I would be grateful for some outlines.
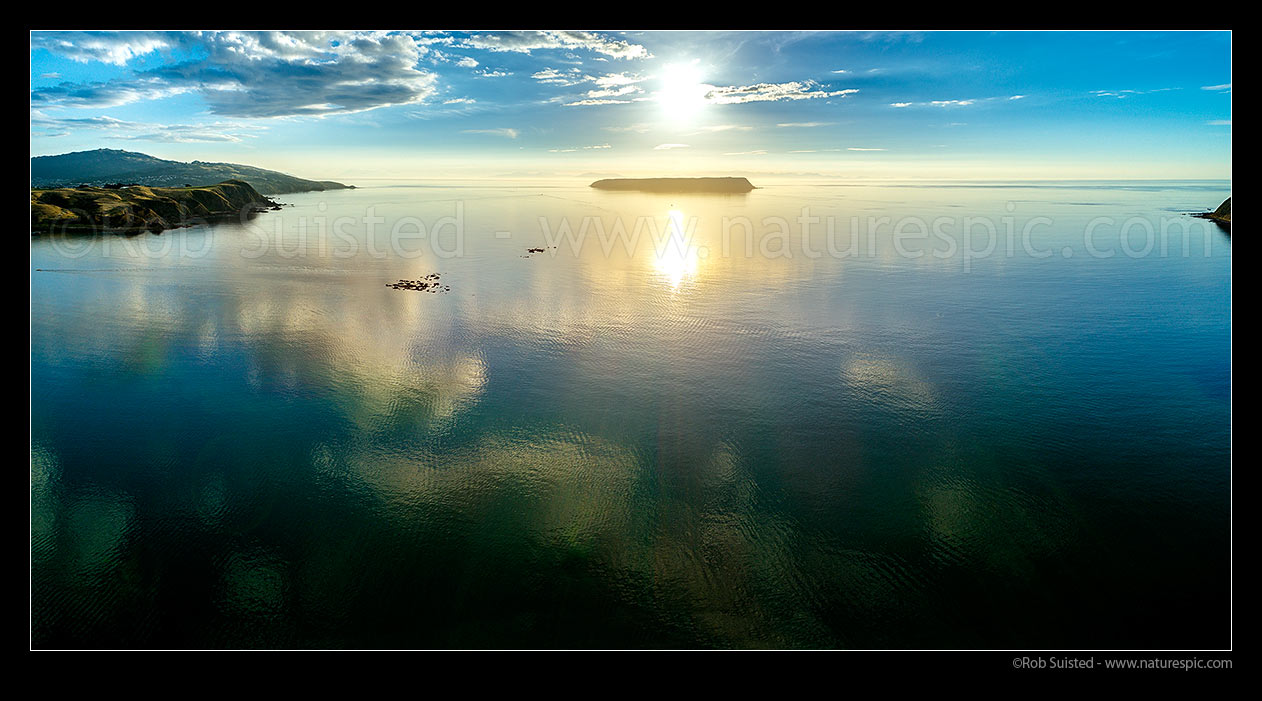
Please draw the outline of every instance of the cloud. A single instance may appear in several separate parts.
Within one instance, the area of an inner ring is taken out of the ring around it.
[[[712,133],[730,131],[749,131],[753,129],[753,126],[728,124],[715,125],[705,126],[698,129],[696,133]]]
[[[845,150],[851,151],[866,152],[874,152],[885,151],[888,149],[882,148],[875,148],[853,147],[849,147]]]
[[[832,122],[787,122],[785,123],[779,123],[775,126],[779,128],[811,128],[832,125]]]
[[[1012,101],[1024,99],[1026,95],[1014,95],[1006,97],[998,97],[955,99],[937,100],[921,102],[899,102],[889,103],[889,106],[896,108],[923,107],[951,108],[972,106],[984,103],[992,103],[996,101]]]
[[[655,146],[653,150],[671,150],[685,148],[690,148],[690,145],[686,144],[676,143],[663,143]]]
[[[707,101],[718,104],[737,104],[754,102],[815,99],[849,95],[858,92],[857,88],[832,91],[818,89],[818,84],[808,80],[782,83],[762,83],[745,86],[710,87],[704,97]]]
[[[44,49],[82,63],[99,62],[122,66],[130,59],[177,45],[183,41],[182,34],[171,32],[115,32],[107,31],[53,32],[33,31],[30,36],[30,49]]]
[[[573,68],[566,72],[563,72],[553,68],[548,67],[532,74],[532,78],[542,83],[555,84],[567,86],[574,85],[585,81],[586,79],[581,73],[578,68]]]
[[[590,106],[616,104],[626,104],[632,102],[629,100],[607,99],[589,99],[591,98],[564,103],[564,106]]]
[[[1100,97],[1112,97],[1122,99],[1133,96],[1176,90],[1178,88],[1160,88],[1156,89],[1139,90],[1135,89],[1105,90],[1093,90],[1089,92],[1094,95]]]
[[[766,155],[768,152],[765,150],[754,150],[750,151],[736,152],[730,152],[724,153],[721,155],[728,156],[751,155]]]
[[[512,139],[516,139],[520,133],[517,129],[509,128],[496,128],[492,129],[475,129],[463,130],[462,133],[473,134],[482,134],[502,136]]]
[[[166,143],[238,143],[247,138],[254,138],[258,136],[256,132],[268,129],[264,125],[222,121],[198,124],[162,124],[126,121],[107,116],[80,118],[66,118],[50,117],[36,110],[31,117],[32,137],[57,137],[76,131],[88,130],[101,132],[104,139]]]
[[[643,92],[640,88],[634,85],[622,85],[622,86],[603,89],[590,90],[585,94],[590,98],[600,98],[615,97]]]
[[[599,86],[606,88],[634,84],[646,80],[646,77],[636,74],[631,74],[624,72],[601,75],[593,77],[589,76],[588,79],[593,81]]]
[[[649,131],[650,125],[642,123],[635,123],[637,124],[623,125],[616,125],[603,127],[604,130],[614,132],[645,133]]]
[[[475,34],[454,43],[459,46],[491,51],[529,53],[536,50],[559,49],[581,49],[620,59],[637,59],[650,58],[651,54],[642,46],[594,32],[580,31],[505,31]]]
[[[607,143],[602,144],[592,145],[560,149],[549,149],[549,152],[558,152],[563,153],[576,152],[580,150],[600,150],[613,148]]]
[[[31,103],[38,106],[106,107],[192,92],[205,99],[211,113],[224,116],[262,118],[353,113],[393,105],[419,103],[435,93],[436,75],[416,67],[422,55],[430,50],[406,34],[382,32],[229,32],[185,32],[179,39],[200,57],[150,70],[137,71],[130,77],[96,83],[68,84],[31,91]],[[92,57],[109,62],[152,46],[171,44],[171,40],[151,36],[148,43],[111,36],[111,41],[80,46],[79,33],[70,33],[70,39],[49,39],[45,42],[63,55]],[[67,42],[77,48],[68,49],[60,42]]]
[[[1208,125],[1215,126],[1232,126],[1232,120],[1211,120],[1205,123]]]
[[[1200,89],[1208,91],[1231,92],[1232,84],[1229,82],[1224,84],[1208,86],[1204,86]]]
[[[454,98],[443,101],[442,105],[443,104],[447,105],[452,104],[472,104],[476,102],[476,100],[472,98]]]
[[[458,66],[469,68],[475,68],[479,65],[478,61],[470,57],[462,57],[455,62]]]
[[[32,90],[30,100],[32,105],[38,107],[64,106],[88,108],[110,108],[141,101],[162,99],[193,91],[193,87],[172,85],[157,79],[140,80],[82,84],[64,83],[50,87]]]

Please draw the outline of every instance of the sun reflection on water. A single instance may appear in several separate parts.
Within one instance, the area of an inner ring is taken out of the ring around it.
[[[673,291],[678,291],[683,283],[696,278],[704,252],[691,243],[691,233],[685,223],[684,213],[677,209],[671,209],[668,214],[667,231],[654,253],[654,267],[658,274],[664,277]]]

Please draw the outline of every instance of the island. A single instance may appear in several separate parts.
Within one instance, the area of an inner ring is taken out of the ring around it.
[[[1231,199],[1229,196],[1217,209],[1211,212],[1199,213],[1195,216],[1211,220],[1229,232],[1231,227]]]
[[[172,188],[139,186],[103,187],[81,186],[73,188],[31,189],[31,234],[104,232],[123,233],[158,231],[190,225],[194,222],[238,216],[244,211],[250,214],[269,209],[279,209],[280,204],[262,195],[249,184],[239,180],[229,180],[210,186]]]
[[[636,179],[624,178],[604,179],[593,182],[590,187],[604,190],[635,191],[659,193],[706,193],[743,194],[756,189],[745,177],[697,177],[695,178],[644,178]]]

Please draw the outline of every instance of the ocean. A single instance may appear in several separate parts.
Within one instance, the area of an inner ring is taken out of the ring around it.
[[[31,238],[31,643],[38,648],[1229,648],[1231,496],[1231,240],[1226,231],[1186,213],[1214,208],[1231,193],[1229,181],[866,182],[752,179],[761,188],[745,195],[666,195],[594,191],[579,181],[367,182],[355,190],[279,195],[286,208],[244,220],[136,235]]]

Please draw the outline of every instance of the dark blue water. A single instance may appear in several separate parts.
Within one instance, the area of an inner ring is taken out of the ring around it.
[[[635,195],[557,183],[369,186],[355,191],[281,196],[295,206],[250,221],[140,236],[31,240],[32,624],[35,647],[816,647],[875,648],[1228,647],[1229,636],[1231,242],[1227,233],[1182,213],[1216,206],[1230,191],[1228,182],[1018,184],[775,185],[740,197]],[[563,219],[576,233],[584,219],[646,231],[635,247],[555,235]],[[435,273],[449,292],[396,291],[385,284]],[[858,232],[852,255],[827,253],[829,216],[839,250]],[[724,218],[752,224],[751,250],[739,225],[724,235]],[[803,207],[821,220],[802,234]],[[916,221],[944,232],[918,237]]]

